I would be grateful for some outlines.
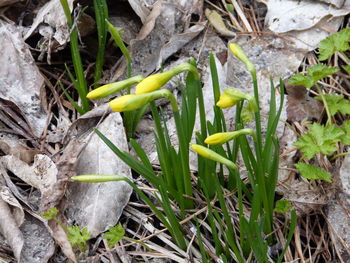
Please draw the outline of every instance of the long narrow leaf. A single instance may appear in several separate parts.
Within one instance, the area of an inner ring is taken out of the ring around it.
[[[93,1],[94,5],[96,22],[97,27],[98,45],[98,50],[96,58],[95,72],[94,77],[94,88],[97,88],[99,86],[97,82],[100,80],[102,73],[103,63],[104,65],[105,48],[107,37],[107,27],[106,22],[105,22],[108,17],[108,12],[107,1],[105,0],[95,0]]]

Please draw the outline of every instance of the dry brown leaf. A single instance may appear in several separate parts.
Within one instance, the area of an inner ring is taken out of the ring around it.
[[[139,17],[141,19],[142,23],[145,23],[146,19],[149,15],[150,11],[148,5],[147,7],[144,0],[128,0],[128,1],[130,5],[134,11]]]
[[[205,11],[205,14],[210,23],[220,35],[227,37],[235,37],[236,35],[236,33],[228,29],[225,24],[222,17],[215,10],[211,10],[207,8]]]
[[[6,135],[7,136],[2,136],[2,139],[0,139],[0,150],[6,155],[13,155],[18,158],[24,162],[28,164],[32,163],[34,161],[34,157],[35,155],[40,153],[40,151],[36,149],[30,148],[21,142],[17,137]]]
[[[67,190],[67,194],[68,206],[66,212],[67,216],[79,225],[83,227],[87,227],[92,236],[94,237],[117,223],[122,212],[130,197],[132,190],[130,186],[124,182],[91,183],[73,182]],[[97,134],[92,131],[89,136],[81,140],[87,145],[81,153],[77,162],[77,174],[116,174],[131,177],[131,173],[130,168],[113,153],[105,143],[101,140]],[[117,146],[123,151],[128,151],[128,147],[123,125],[122,119],[119,113],[111,113],[97,128]]]
[[[57,181],[57,175],[58,171],[56,166],[48,156],[40,154],[35,156],[33,165],[31,166],[12,155],[3,156],[0,160],[4,167],[4,168],[9,170],[18,177],[25,182],[30,185],[38,189],[42,192],[49,191],[52,187]]]
[[[24,0],[0,0],[0,7],[2,7],[14,4],[18,2],[22,1]]]
[[[290,40],[290,44],[296,49],[303,49],[307,51],[312,51],[317,47],[320,41],[328,36],[332,32],[336,32],[343,21],[343,16],[347,15],[350,11],[350,1],[343,1],[343,5],[338,8],[334,5],[327,4],[320,1],[302,1],[286,0],[282,1],[278,0],[268,0],[267,2],[268,11],[265,18],[265,23],[270,30],[276,33],[287,33],[286,35]]]
[[[153,6],[152,10],[148,16],[147,17],[142,28],[141,29],[137,37],[137,40],[142,40],[146,38],[154,28],[156,19],[157,19],[161,12],[162,8],[162,0],[158,0]]]
[[[18,262],[21,262],[21,254],[22,248],[24,243],[23,236],[11,211],[11,210],[6,202],[5,203],[1,197],[0,199],[0,231],[7,241],[11,247],[16,258]]]
[[[72,176],[76,175],[76,170],[75,170],[77,159],[80,153],[85,145],[82,145],[79,141],[72,139],[63,150],[63,153],[56,162],[56,166],[58,171],[57,177],[57,181],[52,186],[49,190],[42,192],[42,197],[40,207],[41,212],[45,211],[53,207],[57,207],[63,197],[69,180]]]
[[[53,233],[52,234],[53,237],[62,250],[63,253],[71,260],[75,263],[77,263],[77,260],[72,248],[72,247],[69,241],[66,233],[62,226],[56,221],[54,220],[50,220],[48,223],[49,226]]]
[[[14,26],[0,21],[0,44],[1,48],[0,55],[0,60],[2,64],[0,68],[0,98],[6,100],[10,101],[17,105],[20,110],[24,113],[36,137],[40,137],[46,125],[47,116],[42,107],[40,99],[40,91],[44,84],[44,80],[35,64],[34,60],[28,47],[24,41],[18,29]]]
[[[69,31],[67,25],[67,21],[61,5],[60,0],[51,0],[41,7],[37,14],[31,27],[29,31],[25,34],[24,38],[25,40],[32,35],[33,32],[42,24],[50,26],[52,34],[51,37],[57,41],[60,45],[64,45],[68,41],[69,37]],[[68,0],[68,4],[71,11],[73,7],[73,0]]]
[[[11,206],[13,217],[17,225],[17,226],[21,226],[24,221],[24,212],[22,206],[18,201],[13,195],[8,187],[3,185],[0,185],[0,198],[9,205]]]
[[[172,55],[179,51],[182,47],[188,43],[201,33],[205,27],[206,23],[199,23],[191,27],[185,32],[180,34],[176,34],[172,36],[168,42],[161,48],[158,62],[157,71],[161,66],[164,61]]]
[[[323,109],[322,103],[309,96],[305,87],[301,86],[292,86],[286,85],[286,90],[288,95],[287,100],[287,119],[292,122],[296,121],[309,120],[315,119],[318,120],[320,119]]]

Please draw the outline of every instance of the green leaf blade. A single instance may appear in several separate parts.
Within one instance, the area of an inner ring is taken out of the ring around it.
[[[299,85],[303,86],[307,88],[311,88],[315,84],[313,80],[309,76],[305,76],[302,74],[297,74],[293,76],[292,76],[288,82],[289,85],[294,85],[299,86]]]
[[[125,234],[125,230],[121,224],[120,222],[118,225],[111,227],[109,227],[108,232],[105,233],[102,237],[105,239],[107,239],[108,246],[111,248],[113,248],[120,240],[124,238]]]
[[[316,153],[321,153],[327,155],[333,153],[337,148],[336,143],[340,141],[342,136],[344,135],[344,131],[340,128],[334,125],[323,126],[319,124],[315,123],[310,126],[308,134],[303,134],[294,144],[294,146],[298,147],[304,154],[307,159],[313,158]]]
[[[332,175],[326,171],[318,167],[304,163],[300,162],[296,164],[295,165],[295,166],[302,176],[307,179],[320,180],[322,180],[328,182],[332,182]]]

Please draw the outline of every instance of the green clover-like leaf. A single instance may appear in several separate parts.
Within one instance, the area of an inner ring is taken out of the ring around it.
[[[325,99],[329,109],[331,115],[333,116],[339,112],[340,113],[345,115],[346,114],[350,114],[350,101],[346,99],[345,99],[343,95],[333,94],[325,94],[323,95]],[[322,101],[322,97],[321,96],[317,96],[316,99]]]
[[[119,222],[119,224],[113,227],[109,227],[108,232],[106,232],[103,236],[104,239],[107,239],[108,246],[111,248],[115,246],[125,235],[125,230],[121,224]]]
[[[326,171],[318,167],[308,164],[300,162],[296,164],[295,165],[295,166],[302,176],[307,179],[322,180],[327,182],[331,182],[332,175]]]
[[[341,128],[344,132],[345,133],[342,137],[341,135],[341,142],[346,145],[350,145],[350,120],[346,120],[348,121],[344,121],[342,126]]]
[[[336,73],[340,70],[338,67],[329,67],[323,64],[317,64],[308,68],[307,71],[308,75],[311,77],[315,84],[318,80],[319,80]]]
[[[340,128],[334,125],[323,126],[319,124],[315,123],[310,126],[308,133],[302,135],[294,144],[297,147],[302,151],[307,159],[311,159],[317,153],[321,153],[327,155],[332,153],[337,150],[336,143],[340,141],[342,136],[344,135],[344,131]]]
[[[311,88],[315,83],[311,77],[310,76],[306,76],[302,74],[296,74],[289,79],[288,84],[289,85],[298,85],[303,86],[307,88]]]
[[[276,205],[274,209],[274,211],[279,213],[283,213],[283,214],[288,212],[292,206],[291,202],[290,202],[286,200],[278,200],[276,203]]]
[[[43,213],[42,212],[42,217],[48,220],[52,220],[57,218],[56,217],[58,213],[59,212],[57,208],[53,207],[54,208],[49,209]]]
[[[346,51],[350,49],[349,43],[348,43],[350,39],[350,29],[348,28],[347,28],[329,36],[320,42],[319,51],[319,60],[322,61],[327,59],[333,55],[336,51],[342,52]]]
[[[82,251],[85,251],[87,248],[86,242],[91,238],[91,234],[88,231],[86,227],[85,226],[82,230],[80,227],[81,226],[68,226],[67,229],[67,235],[68,239],[71,244],[73,248],[78,248]]]
[[[344,69],[349,75],[350,73],[350,65],[345,65],[341,67]]]

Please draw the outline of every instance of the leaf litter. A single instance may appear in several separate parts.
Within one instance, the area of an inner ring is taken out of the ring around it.
[[[167,246],[162,248],[154,239],[146,240],[147,246],[158,253],[138,250],[128,251],[121,248],[112,252],[130,260],[133,256],[150,257],[166,257],[177,262],[185,262],[185,258],[194,257],[193,262],[198,262],[199,252],[192,246],[188,252],[179,250],[161,229],[154,226],[152,217],[141,211],[132,201],[122,213],[131,193],[130,186],[118,184],[98,184],[76,189],[77,185],[69,183],[69,178],[77,173],[122,173],[131,177],[129,169],[115,161],[111,162],[114,157],[90,130],[97,125],[104,133],[117,140],[124,149],[128,149],[120,115],[110,113],[103,105],[76,119],[74,115],[62,117],[63,111],[59,110],[58,116],[48,118],[49,111],[42,102],[44,82],[26,44],[18,33],[24,29],[26,41],[31,41],[37,32],[42,35],[47,46],[41,51],[58,52],[67,44],[69,32],[62,13],[54,12],[58,7],[59,1],[52,0],[40,8],[32,25],[28,30],[1,22],[0,31],[15,44],[6,50],[13,49],[21,67],[0,71],[0,76],[13,88],[13,79],[9,79],[5,72],[18,72],[21,91],[13,95],[14,88],[9,89],[0,83],[0,96],[13,112],[4,106],[6,118],[1,118],[6,131],[10,131],[32,143],[15,145],[7,138],[0,139],[1,160],[0,197],[1,213],[0,228],[18,261],[27,245],[34,244],[33,235],[40,235],[39,242],[47,244],[46,248],[35,245],[39,254],[46,249],[47,255],[39,256],[37,261],[27,253],[26,262],[47,262],[54,251],[50,234],[67,257],[77,263],[76,257],[69,242],[64,227],[56,221],[40,221],[38,213],[56,206],[66,213],[59,216],[62,223],[72,222],[89,229],[96,237],[110,226],[117,224],[120,216],[125,225],[132,225],[125,231],[141,240],[151,233],[155,233]],[[222,88],[234,86],[249,92],[246,83],[250,80],[243,77],[244,70],[234,58],[226,53],[225,41],[237,35],[235,40],[243,45],[250,58],[264,73],[258,77],[263,87],[269,87],[269,71],[277,84],[279,77],[287,78],[298,69],[307,51],[315,49],[321,39],[340,26],[343,16],[349,12],[347,1],[317,1],[300,4],[295,1],[285,1],[284,7],[289,16],[275,16],[276,1],[267,1],[266,26],[279,35],[274,37],[257,34],[251,39],[230,30],[237,27],[242,32],[253,32],[253,28],[259,32],[258,22],[251,18],[246,7],[242,8],[242,1],[235,2],[236,16],[229,15],[232,24],[226,23],[230,29],[224,29],[221,22],[210,21],[220,35],[227,38],[222,40],[203,19],[196,23],[190,23],[191,13],[203,18],[203,3],[199,1],[162,1],[128,0],[129,4],[139,17],[143,26],[139,34],[132,33],[127,42],[133,53],[135,71],[147,75],[163,66],[167,67],[179,57],[195,56],[202,71],[205,94],[210,94],[212,90],[207,61],[209,51],[214,51]],[[325,218],[330,227],[329,233],[340,256],[347,258],[348,235],[340,236],[348,224],[347,196],[340,193],[334,199],[333,192],[307,183],[299,178],[293,168],[294,161],[298,158],[291,142],[296,141],[296,132],[287,125],[280,124],[279,132],[282,152],[279,192],[298,209],[304,220],[309,220],[310,214],[324,207],[328,208]],[[296,125],[296,129],[301,129],[300,123],[306,120],[321,119],[321,104],[303,90],[292,86],[287,88],[288,102],[282,118]],[[141,126],[138,133],[149,154],[153,156],[154,164],[157,163],[152,144]],[[340,168],[341,189],[347,190],[347,158]],[[268,90],[265,89],[261,98],[263,113],[269,106]],[[118,78],[125,73],[116,63],[117,70],[111,73],[112,78]],[[67,105],[63,97],[56,98],[56,104]],[[45,131],[49,134],[44,142],[38,139]],[[297,14],[290,12],[296,3],[300,8]],[[318,7],[329,7],[327,13],[318,12]],[[97,204],[110,202],[105,211]],[[307,19],[301,21],[300,11],[308,14]],[[29,196],[23,187],[23,183],[31,188]],[[52,123],[51,128],[45,127],[54,119],[62,121]],[[310,8],[318,15],[311,19]],[[145,118],[146,129],[153,131]],[[213,114],[212,109],[207,108],[207,116]],[[13,122],[14,118],[21,121],[19,126]],[[174,128],[170,117],[169,130]],[[231,128],[234,122],[231,118],[228,123]],[[174,83],[169,87],[177,92]],[[26,96],[31,96],[32,101],[26,101]],[[147,188],[142,182],[136,182],[142,187]],[[205,104],[213,105],[209,99]],[[332,173],[338,175],[336,167]],[[151,221],[142,225],[143,220]],[[26,70],[32,73],[29,78]],[[111,195],[100,196],[105,192]],[[195,169],[194,159],[191,167]],[[344,220],[339,222],[338,215]],[[298,108],[299,102],[304,108]],[[336,17],[329,20],[329,15]],[[52,132],[57,127],[57,134]],[[118,198],[121,202],[114,204]],[[32,131],[33,136],[27,136]],[[148,195],[153,196],[152,190]]]

